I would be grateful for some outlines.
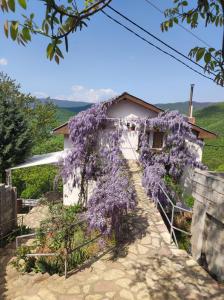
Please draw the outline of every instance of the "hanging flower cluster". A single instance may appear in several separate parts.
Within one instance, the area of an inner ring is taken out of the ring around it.
[[[64,161],[64,167],[62,173],[64,180],[67,181],[72,178],[73,180],[73,186],[77,186],[80,188],[79,203],[83,204],[87,206],[87,215],[89,223],[91,229],[97,229],[104,234],[108,234],[114,230],[118,234],[123,215],[130,209],[133,209],[135,205],[135,195],[129,179],[129,175],[126,169],[125,163],[120,150],[120,145],[121,131],[112,124],[110,124],[110,129],[104,129],[109,122],[106,116],[106,110],[109,104],[106,105],[101,104],[93,106],[89,109],[80,113],[69,122],[70,139],[73,146]],[[95,183],[95,187],[90,198],[87,203],[87,193],[88,183]]]
[[[104,141],[104,146],[102,147],[100,152],[103,163],[103,176],[98,178],[94,191],[88,202],[88,217],[91,228],[100,230],[103,234],[110,234],[112,231],[115,232],[115,236],[119,236],[119,232],[123,217],[130,210],[134,209],[136,203],[135,192],[131,184],[126,164],[123,158],[120,149],[120,132],[117,130],[106,135]]]
[[[169,175],[174,181],[178,182],[186,166],[202,168],[204,167],[199,161],[197,152],[193,145],[197,144],[201,147],[203,143],[192,133],[190,124],[186,121],[185,117],[176,111],[172,111],[170,112],[165,112],[161,113],[155,118],[145,120],[140,122],[141,134],[141,147],[140,160],[144,168],[143,177],[143,184],[149,196],[153,197],[153,199],[159,199],[161,196],[161,186],[168,193],[164,180],[165,175]],[[159,152],[154,152],[150,149],[149,142],[149,137],[147,133],[150,131],[158,131],[164,133],[164,148]]]
[[[105,122],[106,116],[106,108],[102,104],[98,104],[93,106],[85,111],[81,112],[70,120],[68,125],[69,131],[69,137],[72,144],[72,149],[68,153],[64,161],[64,166],[62,172],[62,176],[65,182],[72,178],[73,182],[73,186],[78,186],[80,189],[79,200],[80,204],[85,204],[87,197],[87,186],[88,180],[92,180],[96,178],[98,173],[98,160],[97,149],[98,135],[100,130]]]

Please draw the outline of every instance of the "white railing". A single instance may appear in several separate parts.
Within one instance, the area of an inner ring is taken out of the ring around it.
[[[193,214],[192,210],[175,205],[166,192],[160,184],[158,184],[161,191],[162,191],[166,198],[168,204],[169,203],[170,204],[172,208],[171,211],[171,220],[169,217],[163,205],[159,199],[153,199],[153,201],[158,209],[158,204],[162,211],[170,227],[170,243],[172,243],[172,239],[178,248],[179,248],[178,242],[177,240],[175,231],[178,231],[183,233],[189,236],[192,234],[182,229],[175,226],[174,223],[174,218],[175,210],[179,212],[181,211],[186,212]],[[137,154],[132,145],[128,137],[127,135],[128,141],[138,164],[140,165],[139,158],[138,160]]]

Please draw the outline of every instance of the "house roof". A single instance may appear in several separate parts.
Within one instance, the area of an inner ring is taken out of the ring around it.
[[[125,92],[120,95],[112,100],[103,104],[107,105],[109,103],[117,103],[122,100],[126,100],[141,106],[148,110],[158,113],[165,111],[141,99],[126,92]],[[197,124],[188,123],[192,126],[192,130],[196,132],[198,138],[203,139],[207,138],[208,139],[213,139],[217,137],[217,134],[214,133],[196,125]],[[68,122],[67,122],[52,130],[54,134],[59,134],[68,135],[69,133],[68,126]]]

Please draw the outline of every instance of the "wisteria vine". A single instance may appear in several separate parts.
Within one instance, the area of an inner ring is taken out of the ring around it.
[[[143,175],[143,184],[149,196],[156,200],[163,198],[163,192],[161,192],[161,187],[166,193],[173,192],[167,189],[164,179],[165,175],[169,175],[175,182],[179,181],[184,171],[187,166],[193,167],[204,168],[204,167],[198,159],[198,155],[194,145],[202,146],[203,144],[192,131],[191,126],[183,115],[176,111],[170,111],[161,113],[155,118],[148,119],[140,121],[141,135],[141,143],[140,160],[144,168]],[[148,131],[158,131],[164,133],[164,146],[162,150],[158,152],[154,152],[150,149],[148,135]]]
[[[109,105],[107,102],[107,107],[103,104],[95,105],[89,109],[80,113],[69,121],[69,126],[70,138],[73,147],[65,159],[64,166],[62,174],[65,181],[73,178],[73,186],[78,186],[80,189],[79,202],[87,207],[87,218],[89,223],[90,229],[98,229],[101,233],[109,235],[113,232],[118,236],[122,221],[122,217],[130,210],[134,208],[136,204],[135,199],[135,193],[130,181],[126,166],[120,149],[121,131],[111,123],[109,131],[104,127],[109,122],[106,117],[106,110]],[[87,194],[88,184],[96,184],[90,197],[87,202]]]

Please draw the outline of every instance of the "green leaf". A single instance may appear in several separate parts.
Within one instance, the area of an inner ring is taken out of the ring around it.
[[[60,63],[60,59],[59,59],[58,55],[55,55],[55,60],[58,65]]]
[[[54,49],[55,49],[53,44],[51,43],[50,42],[47,48],[47,57],[51,60],[52,60],[54,53]]]
[[[25,40],[31,41],[31,39],[30,30],[26,27],[24,27],[22,31],[23,36]]]
[[[203,57],[205,52],[205,48],[199,48],[196,54],[196,60],[197,62]]]
[[[15,0],[8,0],[8,5],[11,11],[15,12]]]
[[[26,9],[27,7],[27,5],[26,0],[18,0],[18,2],[22,8]]]
[[[210,62],[211,60],[211,53],[207,52],[204,57],[204,60],[206,64]]]
[[[4,24],[4,31],[7,38],[8,38],[8,22],[7,20]]]
[[[15,41],[17,37],[18,33],[18,22],[12,22],[11,26],[10,27],[10,34],[13,41]]]

